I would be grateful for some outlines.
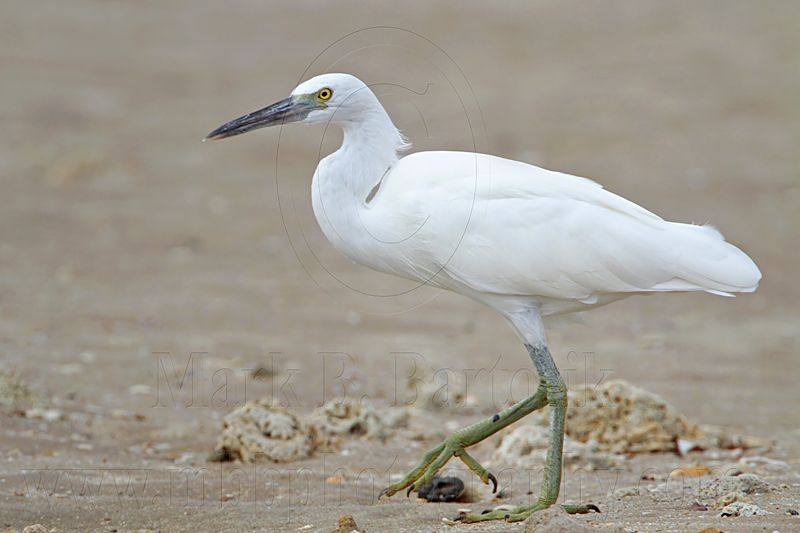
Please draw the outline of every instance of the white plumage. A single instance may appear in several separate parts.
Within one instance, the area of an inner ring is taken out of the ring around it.
[[[460,152],[423,152],[397,158],[405,143],[373,93],[356,79],[344,74],[323,75],[302,84],[294,93],[302,94],[326,87],[346,96],[336,110],[324,109],[324,117],[309,115],[308,121],[330,120],[344,129],[343,147],[320,162],[312,184],[313,210],[327,238],[345,255],[368,267],[458,292],[488,304],[504,313],[521,306],[535,305],[543,315],[577,311],[635,294],[674,291],[703,291],[724,295],[755,290],[762,275],[752,260],[712,227],[670,222],[588,180],[489,155]]]

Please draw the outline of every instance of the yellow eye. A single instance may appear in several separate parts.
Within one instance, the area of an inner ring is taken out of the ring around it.
[[[332,90],[328,88],[322,88],[317,94],[318,98],[322,100],[326,101],[330,99],[332,95]]]

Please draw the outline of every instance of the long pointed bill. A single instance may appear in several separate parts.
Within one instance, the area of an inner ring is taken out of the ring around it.
[[[318,107],[313,100],[300,97],[293,96],[277,102],[269,106],[230,121],[209,133],[204,140],[215,140],[227,138],[260,128],[299,121],[305,119],[310,112]]]

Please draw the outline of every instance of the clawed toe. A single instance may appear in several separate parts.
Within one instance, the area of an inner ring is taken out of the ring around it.
[[[496,478],[492,473],[488,473],[488,478],[491,482],[493,486],[492,491],[494,495],[497,491],[498,486],[498,482]]]
[[[584,504],[574,505],[566,504],[561,506],[567,513],[572,514],[587,514],[593,512],[601,513],[600,509],[597,505],[593,504]]]
[[[418,465],[398,482],[382,490],[378,498],[385,496],[390,496],[406,488],[406,497],[410,496],[412,492],[416,492],[433,480],[435,476],[446,464],[452,457],[457,457],[487,485],[491,483],[493,495],[498,489],[498,481],[496,477],[482,466],[466,452],[464,444],[451,436],[438,446],[429,451]]]

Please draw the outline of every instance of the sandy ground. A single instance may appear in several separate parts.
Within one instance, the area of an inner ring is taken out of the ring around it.
[[[478,149],[597,179],[607,187],[674,221],[711,222],[756,259],[765,277],[759,292],[734,299],[692,294],[631,299],[552,327],[549,338],[558,363],[572,384],[621,377],[661,395],[692,419],[775,441],[765,456],[788,465],[759,473],[782,490],[755,500],[769,515],[747,518],[717,518],[714,512],[690,511],[691,490],[617,500],[608,495],[618,487],[637,485],[648,469],[663,486],[671,469],[714,460],[708,454],[635,456],[618,472],[566,477],[565,499],[596,502],[605,512],[578,520],[642,531],[695,531],[713,525],[725,531],[799,531],[800,519],[784,512],[800,506],[800,416],[797,405],[800,191],[800,4],[794,1],[616,2],[540,2],[490,9],[474,2],[422,6],[294,1],[279,6],[257,1],[213,2],[17,1],[0,6],[0,139],[0,348],[2,369],[18,373],[40,397],[44,421],[6,412],[0,416],[0,529],[39,523],[66,531],[261,531],[332,531],[340,514],[351,514],[368,532],[446,530],[440,519],[463,505],[477,510],[497,504],[483,491],[467,504],[422,504],[399,496],[376,503],[375,493],[450,430],[483,416],[472,406],[427,414],[425,435],[401,434],[383,444],[351,438],[340,451],[291,464],[248,466],[205,463],[225,414],[246,399],[268,396],[301,413],[336,395],[368,396],[381,405],[406,402],[409,377],[430,382],[439,368],[485,373],[470,397],[494,399],[498,406],[524,393],[529,362],[510,329],[492,313],[460,297],[412,287],[363,270],[332,251],[311,218],[308,187],[318,156],[334,147],[339,134],[308,129],[267,130],[224,143],[200,144],[201,136],[224,121],[285,96],[305,71],[348,70],[386,86],[378,92],[418,148]],[[507,502],[523,503],[538,491],[538,476],[516,473]],[[458,526],[459,531],[522,531],[521,525]],[[378,25],[395,26],[358,33],[324,50],[349,32]],[[248,377],[257,366],[272,369],[266,381]],[[324,482],[339,468],[345,473],[342,486]],[[496,444],[478,446],[473,455],[485,460]]]

